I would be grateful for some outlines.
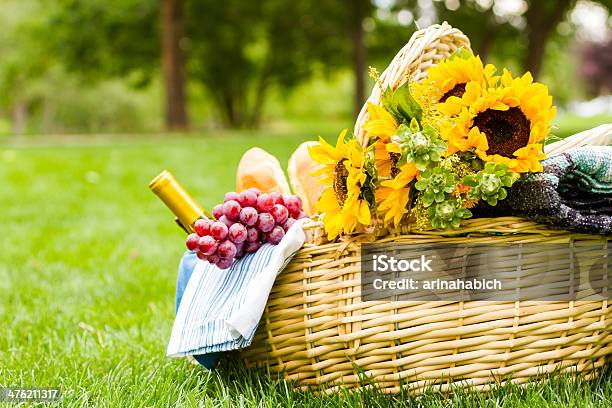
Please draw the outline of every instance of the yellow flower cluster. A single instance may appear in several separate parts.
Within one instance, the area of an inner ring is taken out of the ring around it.
[[[321,177],[318,182],[327,186],[316,206],[317,211],[323,214],[323,222],[330,241],[342,233],[349,234],[361,227],[369,225],[371,221],[371,216],[368,202],[362,197],[361,190],[367,176],[364,167],[365,158],[362,147],[357,140],[353,138],[347,141],[346,136],[347,131],[343,129],[338,138],[335,146],[328,144],[324,139],[320,138],[319,143],[309,147],[309,153],[313,160],[323,165],[321,169],[314,172],[313,176]]]
[[[508,165],[511,171],[519,173],[542,171],[540,161],[545,158],[543,151],[543,140],[549,134],[551,121],[556,113],[556,109],[552,104],[552,99],[546,86],[534,82],[530,72],[518,78],[513,78],[509,70],[505,70],[498,85],[494,87],[484,87],[476,83],[469,83],[462,99],[450,98],[438,108],[452,115],[452,119],[445,123],[441,131],[449,146],[449,154],[459,151],[473,150],[479,158],[486,162]]]
[[[541,160],[545,158],[543,151],[543,140],[549,134],[551,121],[556,112],[547,88],[543,84],[535,83],[529,73],[515,79],[507,69],[499,76],[494,65],[484,65],[478,56],[464,54],[455,56],[429,69],[427,78],[419,84],[410,82],[410,94],[422,109],[422,114],[419,118],[420,125],[434,130],[446,143],[447,149],[441,156],[455,159],[457,153],[470,152],[484,163],[504,164],[513,173],[536,172],[542,170]],[[320,181],[327,186],[316,208],[324,215],[324,224],[330,240],[343,233],[348,234],[368,226],[372,219],[371,211],[376,211],[386,224],[399,225],[410,211],[413,183],[422,177],[414,162],[409,160],[396,140],[409,121],[392,108],[369,103],[367,107],[368,119],[363,127],[367,134],[368,146],[361,146],[354,138],[346,140],[346,131],[340,134],[335,148],[321,139],[319,144],[310,148],[312,159],[323,165],[318,175],[325,175]],[[374,177],[375,186],[370,203],[364,196],[364,186],[369,177]],[[374,174],[367,175],[368,159],[373,161]],[[467,186],[459,185],[457,191],[461,192]]]
[[[364,125],[364,129],[372,139],[376,136],[377,140],[373,144],[376,168],[380,176],[385,177],[390,177],[393,172],[394,161],[386,146],[391,142],[391,137],[397,133],[398,124],[394,116],[382,107],[376,104],[368,103],[367,107],[368,115],[368,120]]]

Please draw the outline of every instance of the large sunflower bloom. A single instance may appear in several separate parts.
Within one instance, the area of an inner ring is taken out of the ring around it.
[[[410,191],[408,184],[416,178],[418,171],[414,163],[410,162],[402,166],[395,178],[382,182],[376,193],[377,208],[380,214],[383,215],[384,223],[387,227],[392,221],[395,226],[399,225],[403,217],[408,211],[407,207]]]
[[[489,64],[485,66],[479,56],[471,56],[465,57],[459,56],[445,60],[438,64],[429,68],[426,79],[421,85],[415,84],[415,91],[417,100],[428,99],[434,98],[440,112],[448,116],[454,116],[460,112],[452,109],[456,104],[461,102],[465,97],[470,95],[467,85],[472,82],[483,88],[494,86],[500,78],[495,75],[496,69],[493,65]],[[461,105],[468,106],[473,95],[465,101]],[[447,107],[446,101],[454,101],[453,105]],[[424,93],[429,93],[427,97],[419,96]]]
[[[501,87],[493,89],[480,89],[481,95],[467,108],[463,108],[457,118],[443,130],[449,145],[449,152],[472,150],[485,162],[503,163],[508,165],[509,170],[518,173],[543,171],[540,163],[545,157],[543,150],[543,140],[549,134],[551,121],[556,113],[556,109],[552,104],[552,98],[543,84],[534,83],[530,72],[519,78],[513,78],[506,69],[501,79]]]
[[[329,240],[333,240],[343,232],[349,234],[353,232],[361,225],[366,226],[370,224],[371,218],[368,202],[362,197],[361,188],[366,180],[364,165],[365,160],[361,146],[357,140],[353,139],[345,141],[346,129],[340,133],[335,146],[329,144],[320,138],[319,143],[309,147],[309,153],[312,159],[323,166],[313,173],[313,177],[322,176],[319,182],[327,186],[316,205],[316,209],[323,214],[323,222]]]
[[[375,164],[379,177],[389,177],[393,176],[394,170],[398,157],[388,152],[386,146],[390,141],[391,137],[396,134],[398,126],[397,121],[392,114],[382,107],[372,103],[368,103],[367,107],[368,115],[368,119],[363,126],[368,135],[368,140],[375,140],[373,144]]]

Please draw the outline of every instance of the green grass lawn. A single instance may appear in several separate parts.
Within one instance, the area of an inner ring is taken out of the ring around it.
[[[285,162],[298,142],[311,138],[312,132],[304,130],[288,137],[282,133],[222,134],[215,136],[157,136],[152,139],[91,137],[92,143],[81,143],[86,138],[59,138],[0,145],[0,294],[0,386],[61,386],[65,397],[61,406],[286,406],[419,406],[568,406],[600,406],[612,404],[612,378],[608,373],[592,383],[559,378],[523,389],[510,386],[484,396],[456,392],[450,402],[433,392],[419,399],[410,396],[386,397],[373,392],[355,395],[342,394],[328,397],[293,392],[282,379],[247,371],[239,362],[226,362],[218,372],[208,372],[183,360],[165,358],[165,349],[173,322],[176,267],[183,250],[183,234],[174,223],[171,214],[147,188],[148,181],[166,167],[208,208],[220,200],[225,191],[233,189],[235,168],[241,153],[253,145],[262,146]]]
[[[552,133],[556,136],[562,138],[575,134],[587,129],[593,128],[601,124],[612,123],[612,116],[603,114],[590,117],[581,117],[570,114],[556,116],[558,117],[552,122],[556,128]]]

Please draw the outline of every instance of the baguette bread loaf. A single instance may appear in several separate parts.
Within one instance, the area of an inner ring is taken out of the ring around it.
[[[310,158],[308,151],[308,146],[316,142],[303,142],[296,150],[289,159],[288,166],[288,170],[289,180],[295,195],[301,198],[304,210],[307,214],[311,215],[316,212],[315,206],[322,193],[324,186],[317,183],[317,179],[310,174],[321,167]]]
[[[284,194],[290,194],[290,189],[285,175],[278,160],[272,155],[260,148],[254,147],[245,152],[240,161],[238,166],[236,180],[236,189],[239,191],[254,187],[263,192],[270,192],[275,191]]]

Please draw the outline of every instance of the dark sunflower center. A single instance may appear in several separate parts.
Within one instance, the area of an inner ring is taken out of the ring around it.
[[[397,153],[389,153],[390,158],[392,162],[391,171],[391,178],[395,178],[400,172],[399,167],[398,169],[397,164],[398,162],[401,157],[401,155]]]
[[[452,96],[454,96],[460,98],[463,96],[466,90],[466,84],[464,83],[462,84],[458,84],[442,96],[439,102],[442,103]]]
[[[489,147],[487,153],[491,155],[496,154],[506,157],[513,157],[513,153],[517,150],[527,145],[529,141],[530,131],[530,122],[519,108],[510,108],[508,111],[502,111],[489,109],[477,115],[474,121],[474,125],[482,132],[486,135]]]
[[[336,164],[335,169],[335,173],[333,185],[334,191],[339,205],[343,205],[347,197],[348,191],[347,185],[348,171],[343,163],[347,160],[343,159]]]

